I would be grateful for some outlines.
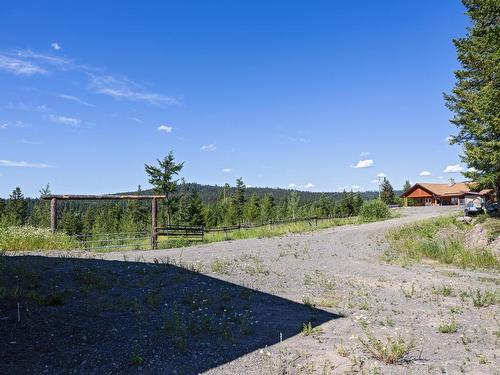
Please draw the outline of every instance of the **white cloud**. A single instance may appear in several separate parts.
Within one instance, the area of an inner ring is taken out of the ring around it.
[[[370,152],[368,152],[364,151],[366,152],[361,152],[360,155],[361,157],[370,155]]]
[[[316,187],[316,185],[310,182],[305,185],[303,186],[300,186],[305,189],[311,189]]]
[[[444,138],[446,139],[444,139],[446,143],[450,143],[453,138],[450,136],[446,137]]]
[[[136,84],[126,78],[120,78],[109,75],[95,76],[97,75],[91,75],[91,80],[90,87],[97,93],[107,95],[119,100],[144,101],[154,105],[170,105],[179,104],[179,101],[175,98],[151,92],[144,91]]]
[[[11,57],[4,55],[0,55],[0,69],[17,75],[23,75],[30,76],[36,74],[42,74],[46,73],[46,70],[40,66],[24,60]]]
[[[203,151],[211,152],[216,151],[217,148],[215,144],[209,144],[207,145],[203,145],[201,148],[202,152]]]
[[[446,167],[443,171],[443,173],[458,173],[463,171],[463,168],[459,165],[461,164],[456,164],[454,165],[450,165],[446,166]]]
[[[374,179],[370,181],[370,183],[375,184],[379,184],[379,180],[378,179]]]
[[[468,172],[477,173],[479,172],[476,168],[472,167],[469,167],[466,171]]]
[[[59,94],[58,97],[63,99],[75,102],[88,107],[95,107],[95,105],[93,105],[85,101],[80,98],[73,96],[65,94]]]
[[[298,141],[302,143],[309,143],[310,141],[309,139],[303,138],[299,138]]]
[[[52,42],[54,43],[51,43],[51,47],[55,50],[57,51],[61,50],[61,46],[56,42]]]
[[[9,103],[5,108],[9,110],[16,110],[30,112],[35,112],[44,113],[49,111],[48,107],[44,105],[34,105],[26,104],[22,102],[18,102],[20,103]]]
[[[381,172],[382,173],[378,173],[376,176],[376,177],[381,178],[386,177],[385,173]]]
[[[0,123],[0,130],[4,130],[8,128],[8,125],[5,123]]]
[[[51,114],[49,116],[49,120],[52,122],[65,125],[77,127],[81,122],[81,120],[76,118],[69,117],[63,116],[58,116]]]
[[[42,143],[38,141],[32,141],[22,138],[24,139],[20,139],[18,142],[23,144],[30,145],[39,145]]]
[[[0,160],[0,166],[9,167],[31,168],[55,168],[52,166],[47,164],[39,163],[31,163],[23,161]]]
[[[294,183],[290,183],[288,186],[289,190],[290,189],[296,188],[297,185]]]
[[[144,121],[136,117],[130,117],[130,121],[131,120],[138,123],[144,123]]]
[[[367,160],[359,160],[356,165],[351,165],[351,168],[357,168],[355,169],[364,168],[368,168],[373,166],[374,164],[373,160],[369,159],[365,159]]]
[[[158,130],[158,131],[167,133],[167,134],[172,132],[173,131],[173,127],[165,125],[161,125],[157,128]]]
[[[73,70],[78,70],[83,71],[94,70],[91,67],[79,64],[67,58],[59,56],[54,56],[49,54],[45,54],[34,52],[30,50],[18,50],[16,56],[16,57],[25,61],[35,62],[39,65],[44,65],[44,69],[49,69],[49,67],[54,67],[57,69],[64,71]]]
[[[339,190],[347,190],[345,191],[354,190],[360,190],[361,188],[360,186],[356,185],[348,185],[344,186],[339,186]]]
[[[234,170],[233,169],[229,168],[223,168],[221,171],[221,172],[226,173],[230,173]]]
[[[420,171],[419,176],[420,176],[424,177],[432,175],[431,174],[431,172],[426,170],[425,170],[421,172]]]

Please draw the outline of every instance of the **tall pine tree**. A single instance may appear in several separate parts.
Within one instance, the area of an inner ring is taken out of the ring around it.
[[[463,174],[477,183],[481,187],[493,187],[496,191],[497,201],[500,201],[500,0],[462,0],[471,22],[465,37],[454,40],[458,59],[463,68],[455,72],[456,82],[451,94],[445,95],[446,106],[454,113],[454,117],[449,121],[458,127],[458,133],[451,138],[451,144],[462,144],[464,154],[460,157],[469,167],[468,171]]]
[[[174,177],[178,175],[182,169],[184,163],[175,163],[173,152],[169,152],[169,154],[161,160],[157,160],[159,166],[154,166],[145,164],[145,170],[149,177],[148,181],[152,184],[156,193],[165,195],[165,200],[166,222],[168,225],[171,221],[171,208],[175,200],[174,194],[177,189],[177,184],[178,180],[174,180]]]

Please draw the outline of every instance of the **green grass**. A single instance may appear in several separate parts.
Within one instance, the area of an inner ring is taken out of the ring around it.
[[[500,269],[500,262],[489,250],[480,248],[474,249],[466,248],[461,240],[456,236],[450,236],[447,238],[438,238],[437,233],[442,229],[448,229],[453,230],[453,233],[460,232],[466,233],[467,229],[466,225],[456,222],[455,216],[449,216],[424,220],[398,228],[389,231],[386,236],[390,243],[391,247],[385,254],[385,260],[408,260],[419,261],[423,259],[430,259],[445,264],[450,264],[466,268],[487,268]]]
[[[308,324],[304,323],[303,324],[301,333],[305,336],[315,336],[319,335],[323,333],[323,329],[320,327],[313,327],[311,322],[306,323]]]
[[[351,224],[360,224],[384,219],[397,216],[390,213],[381,216],[371,211],[363,215],[344,218],[337,218],[301,221],[291,223],[236,230],[228,232],[212,232],[206,233],[203,242],[190,240],[182,238],[171,239],[160,236],[158,240],[158,248],[164,249],[185,247],[201,243],[207,243],[254,238],[269,238],[294,233],[300,233]],[[0,251],[56,250],[84,249],[85,244],[61,232],[52,236],[50,229],[27,226],[20,227],[0,227]],[[109,248],[96,248],[95,252],[100,252],[136,250],[150,250],[150,238],[129,241],[125,238],[127,234],[123,233],[124,239],[120,239],[121,234],[114,240],[102,244],[109,245]],[[90,239],[98,242],[98,235],[95,239]]]
[[[456,322],[454,318],[452,318],[447,322],[445,322],[441,324],[438,328],[438,332],[440,333],[447,334],[456,333],[458,329]]]
[[[21,227],[0,227],[0,251],[12,251],[35,250],[47,250],[70,249],[78,247],[76,241],[63,233],[51,234],[50,229],[44,228],[38,228],[30,226],[23,226]]]

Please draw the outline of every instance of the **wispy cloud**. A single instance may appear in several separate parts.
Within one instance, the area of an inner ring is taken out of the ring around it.
[[[60,98],[70,101],[72,101],[85,106],[90,107],[95,107],[95,105],[89,103],[78,97],[70,95],[64,94],[58,94],[57,96]]]
[[[173,131],[173,127],[165,125],[161,125],[157,128],[158,130],[158,131],[162,132],[167,133],[167,134],[172,132]]]
[[[8,127],[7,123],[0,122],[0,130],[4,130],[8,128]]]
[[[226,173],[230,173],[234,170],[231,168],[223,168],[221,171],[221,172]]]
[[[381,178],[386,177],[386,174],[382,172],[378,173],[376,176],[377,178]]]
[[[370,159],[365,159],[367,160],[359,160],[355,165],[351,165],[351,168],[359,169],[362,168],[368,168],[373,166],[374,165],[374,161]]]
[[[452,141],[453,137],[449,136],[447,138],[446,136],[444,140],[446,143],[450,143]]]
[[[40,53],[29,50],[18,50],[13,53],[8,53],[0,54],[0,69],[18,75],[29,75],[51,73],[58,71],[74,71],[83,74],[90,90],[96,93],[110,96],[118,100],[143,101],[157,106],[168,105],[175,105],[180,103],[178,99],[173,97],[164,95],[146,90],[140,85],[125,77],[112,74],[103,74],[103,69],[97,68],[89,65],[85,65],[64,56]],[[51,47],[57,51],[61,50],[60,45],[54,42]]]
[[[377,179],[373,179],[369,182],[371,183],[374,184],[378,184],[381,182]]]
[[[12,57],[5,55],[0,55],[0,69],[13,74],[18,75],[30,76],[36,74],[45,74],[46,70],[42,67],[28,61]]]
[[[131,120],[133,121],[141,124],[145,122],[144,121],[136,117],[130,117],[130,121]]]
[[[217,148],[215,144],[207,144],[209,145],[204,145],[199,149],[203,150],[201,151],[212,152],[217,150]]]
[[[151,104],[160,106],[163,105],[174,105],[179,104],[179,101],[175,98],[169,96],[165,96],[157,93],[144,91],[136,84],[126,78],[120,78],[110,75],[91,75],[90,87],[94,92],[110,96],[118,100],[144,101]]]
[[[22,161],[0,160],[0,166],[9,167],[30,168],[39,168],[43,169],[46,168],[53,168],[55,167],[47,164],[39,163],[32,163],[24,161]]]
[[[310,182],[302,186],[300,187],[306,189],[311,189],[316,187],[316,185]]]
[[[30,145],[38,145],[42,144],[42,142],[36,141],[32,141],[22,138],[24,139],[20,139],[18,142],[23,144]]]
[[[431,172],[426,170],[425,170],[421,172],[420,172],[419,176],[426,177],[431,175]]]
[[[290,183],[288,186],[289,189],[292,189],[297,187],[298,186],[294,183]]]
[[[47,71],[51,70],[53,68],[64,71],[75,70],[85,71],[92,70],[96,69],[82,64],[80,64],[73,60],[63,56],[57,56],[50,54],[45,54],[36,52],[29,50],[18,50],[16,53],[16,57],[24,61],[28,62],[35,63],[40,66],[43,66],[43,69]]]
[[[362,157],[370,155],[370,152],[365,151],[360,153],[360,157]]]
[[[81,120],[76,118],[71,117],[61,116],[50,114],[49,116],[49,120],[54,123],[71,126],[75,127],[79,125],[81,122]]]
[[[450,165],[446,166],[446,167],[443,171],[443,173],[458,173],[463,171],[464,170],[463,167],[460,166],[460,164],[456,164],[454,165]]]
[[[35,112],[44,113],[49,111],[48,107],[44,105],[34,105],[28,104],[21,102],[17,103],[10,103],[5,106],[6,109],[10,110],[14,110],[30,112]]]

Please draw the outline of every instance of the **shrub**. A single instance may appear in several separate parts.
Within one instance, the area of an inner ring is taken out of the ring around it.
[[[385,203],[379,200],[373,200],[369,201],[364,201],[359,213],[361,220],[366,221],[372,221],[387,218],[391,215],[390,214],[389,209]]]

